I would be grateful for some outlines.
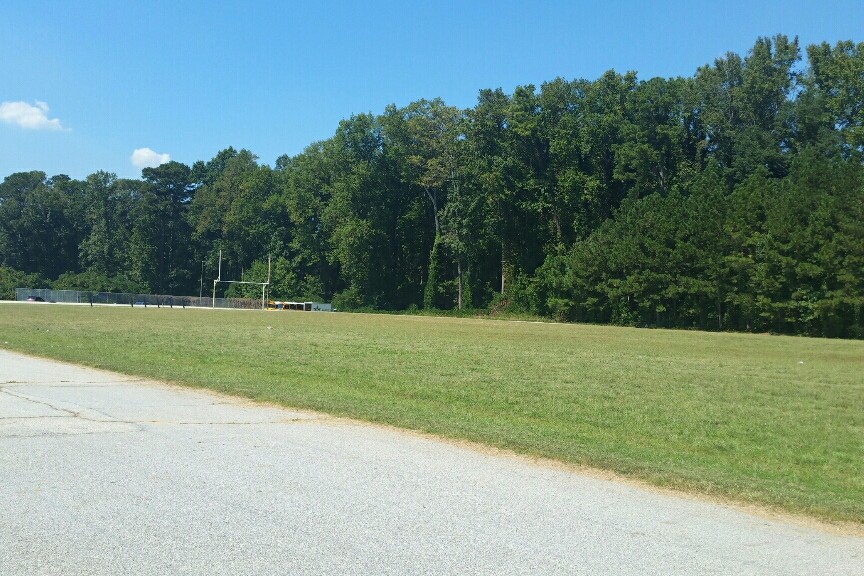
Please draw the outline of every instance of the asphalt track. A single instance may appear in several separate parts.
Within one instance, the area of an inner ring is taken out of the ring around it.
[[[864,575],[864,538],[634,486],[383,428],[236,400],[222,396],[0,351],[0,575],[198,574],[617,574]]]

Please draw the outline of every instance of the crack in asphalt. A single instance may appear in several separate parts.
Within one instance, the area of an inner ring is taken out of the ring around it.
[[[0,392],[19,399],[44,406],[56,411],[63,412],[76,417],[80,416],[80,414],[73,411],[55,406],[45,401],[38,400],[23,394],[11,392],[4,387],[0,386]]]
[[[34,419],[53,418],[57,419],[68,418],[75,418],[74,416],[68,415],[42,415],[38,416],[0,416],[0,421],[7,420],[17,420]]]
[[[215,426],[222,425],[252,425],[275,424],[287,424],[299,422],[305,422],[315,420],[314,418],[288,418],[286,419],[267,421],[231,421],[227,422],[223,421],[203,422],[182,422],[157,420],[143,421],[137,421],[137,423],[146,424],[190,425],[211,425]]]
[[[53,410],[66,413],[62,415],[16,416],[0,417],[0,421],[7,420],[29,419],[33,420],[47,418],[57,419],[64,418],[75,418],[94,423],[114,423],[134,425],[152,424],[159,425],[168,425],[209,426],[227,425],[232,426],[245,425],[285,424],[308,421],[317,419],[308,417],[286,418],[276,420],[254,421],[181,421],[159,420],[128,420],[120,419],[91,408],[87,409],[102,415],[106,419],[98,419],[85,416],[78,412],[57,406],[47,401],[37,399],[27,395],[10,391],[0,385],[0,392],[25,401],[45,406]]]
[[[58,382],[53,380],[33,380],[23,381],[11,380],[0,382],[0,386],[9,385],[40,385],[49,386],[53,388],[81,388],[105,386],[113,386],[132,383],[148,382],[152,381],[142,378],[129,379],[102,381],[88,381],[77,383],[73,383],[67,380],[62,380]]]
[[[102,431],[72,432],[49,432],[30,434],[20,434],[0,435],[0,440],[16,438],[28,438],[51,437],[81,436],[90,435],[128,434],[137,431],[127,430],[104,430]]]
[[[113,422],[114,423],[124,423],[134,425],[136,422],[122,420],[96,410],[90,409],[92,411],[102,415],[106,419],[97,419],[88,417],[83,415],[79,412],[56,406],[47,401],[41,400],[22,394],[13,392],[1,386],[0,387],[0,392],[22,400],[47,407],[53,410],[66,413],[71,417],[80,419],[86,421],[97,423]],[[53,417],[51,416],[40,416],[43,417]]]

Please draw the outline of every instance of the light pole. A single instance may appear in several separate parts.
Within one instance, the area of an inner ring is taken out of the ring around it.
[[[200,301],[203,296],[203,277],[204,267],[205,261],[202,261],[201,276],[199,294],[199,304],[200,306]]]

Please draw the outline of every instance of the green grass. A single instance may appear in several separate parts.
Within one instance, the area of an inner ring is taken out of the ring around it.
[[[384,315],[111,308],[8,304],[0,306],[0,344],[4,348],[311,409],[462,439],[575,464],[601,468],[667,487],[723,497],[829,520],[864,523],[864,342],[768,336]]]

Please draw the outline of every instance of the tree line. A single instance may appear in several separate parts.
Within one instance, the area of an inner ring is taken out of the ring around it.
[[[222,251],[222,278],[263,281],[271,255],[273,297],[332,301],[339,309],[482,309],[528,313],[569,321],[864,338],[864,42],[808,45],[804,60],[797,40],[780,35],[758,40],[745,56],[729,53],[685,78],[639,80],[636,74],[610,71],[595,80],[552,80],[542,85],[480,91],[474,107],[462,111],[438,99],[389,106],[380,114],[358,114],[340,122],[334,135],[268,167],[249,151],[229,148],[191,166],[173,162],[142,170],[142,179],[122,179],[104,171],[79,180],[36,171],[9,175],[0,186],[0,285],[8,298],[13,284],[181,295],[207,291]]]

